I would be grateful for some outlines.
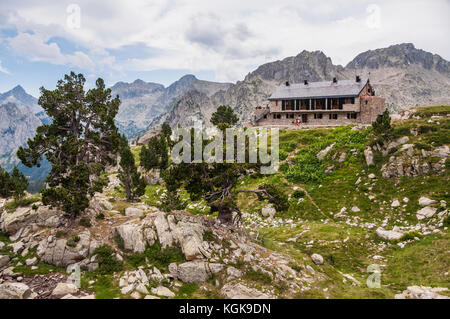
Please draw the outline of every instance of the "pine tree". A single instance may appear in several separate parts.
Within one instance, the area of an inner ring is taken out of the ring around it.
[[[172,131],[172,130],[169,124],[165,123],[163,123],[162,128],[161,134],[164,136],[165,136],[167,144],[169,148],[173,146],[173,143],[171,139]]]
[[[260,189],[254,190],[240,189],[236,189],[239,177],[245,174],[248,169],[257,169],[262,165],[259,163],[237,163],[236,159],[233,163],[226,163],[226,146],[224,137],[224,163],[218,163],[194,162],[188,163],[172,164],[163,172],[162,177],[165,183],[167,190],[167,200],[172,206],[172,210],[177,204],[177,190],[182,187],[189,193],[191,200],[195,201],[204,199],[210,208],[210,213],[218,212],[218,217],[222,222],[229,223],[232,221],[232,213],[235,212],[240,215],[240,211],[236,203],[236,198],[238,194],[243,192],[256,194],[260,200],[267,199],[276,205],[277,209],[282,210],[286,210],[287,197],[280,192],[268,185],[263,185]],[[237,117],[230,107],[219,107],[218,112],[213,115],[215,124],[219,129],[223,129],[237,122]],[[204,147],[213,140],[203,141]],[[246,154],[248,154],[249,143],[246,142]],[[191,130],[191,137],[195,134],[194,130]],[[234,157],[238,153],[234,150]],[[193,157],[194,152],[192,149],[191,153]]]
[[[167,168],[169,159],[168,154],[168,149],[166,137],[163,134],[160,138],[159,143],[159,154],[160,156],[159,161],[159,165],[158,165],[160,169],[164,169]]]
[[[141,166],[148,170],[155,168],[165,169],[168,164],[168,152],[167,141],[164,135],[156,136],[151,137],[148,143],[147,147],[143,146],[140,153],[141,162]]]
[[[126,196],[128,201],[133,201],[140,196],[144,195],[146,185],[145,181],[138,172],[135,164],[135,160],[130,148],[127,143],[121,143],[120,158],[121,156],[120,163],[119,174],[118,176],[121,183],[125,190]]]
[[[10,196],[11,196],[12,188],[10,177],[10,176],[7,171],[5,171],[0,165],[0,196],[6,198]]]
[[[10,180],[10,185],[11,183],[13,195],[16,202],[20,201],[22,199],[29,184],[27,179],[24,174],[20,172],[16,166],[15,166],[12,172]]]
[[[43,203],[64,209],[69,215],[74,216],[85,210],[89,205],[89,197],[96,192],[100,192],[107,181],[101,176],[107,164],[115,164],[119,141],[119,136],[114,121],[120,102],[119,97],[111,98],[111,89],[106,89],[103,79],[97,79],[95,87],[86,92],[84,89],[85,79],[83,75],[72,72],[62,80],[58,80],[56,90],[47,90],[41,87],[41,95],[38,103],[51,119],[50,123],[38,127],[34,138],[28,140],[27,147],[20,147],[17,153],[23,164],[29,167],[39,166],[44,155],[53,166],[46,180],[47,188],[41,191]]]
[[[212,124],[219,127],[224,125],[224,124],[230,127],[234,126],[238,121],[238,118],[233,109],[229,106],[225,105],[220,105],[217,109],[212,115],[210,121]]]

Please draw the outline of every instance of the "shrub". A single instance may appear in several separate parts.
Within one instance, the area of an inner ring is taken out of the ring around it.
[[[252,281],[257,282],[268,285],[272,284],[272,277],[268,274],[259,270],[250,269],[250,270],[245,273],[243,277],[244,279]]]
[[[124,241],[122,237],[117,233],[115,233],[113,239],[119,249],[123,250],[125,249],[124,245]]]
[[[288,170],[286,174],[287,178],[295,182],[301,182],[305,183],[312,182],[319,182],[325,177],[325,173],[323,164],[319,161],[315,155],[310,152],[299,155],[292,166]]]
[[[119,271],[123,270],[123,263],[116,258],[115,252],[113,248],[105,244],[95,249],[94,254],[96,256],[96,260],[99,265],[96,271],[100,274],[104,275],[113,273]]]
[[[424,143],[418,142],[417,142],[414,144],[416,148],[421,149],[423,149],[427,151],[431,151],[432,149],[433,148],[429,145]]]
[[[157,240],[153,245],[147,246],[146,250],[142,253],[138,253],[132,254],[127,256],[127,260],[133,267],[137,267],[141,265],[146,265],[147,261],[159,269],[163,270],[167,269],[169,264],[173,262],[184,262],[184,255],[179,247],[167,247],[163,249]]]
[[[419,238],[424,237],[416,231],[412,231],[414,232],[405,233],[398,241],[393,241],[395,242],[399,242],[411,240],[414,240],[415,237]]]
[[[399,126],[395,126],[393,129],[393,135],[396,137],[409,136],[410,134],[411,136],[410,127],[406,125],[403,125]]]
[[[216,241],[216,237],[214,236],[213,232],[209,230],[205,230],[203,233],[203,241],[215,242]]]
[[[305,196],[305,192],[302,190],[297,189],[297,190],[294,191],[291,195],[292,198],[297,198],[297,199]]]
[[[84,218],[84,217],[80,219],[79,224],[81,226],[86,227],[88,228],[92,226],[91,222],[89,218]]]
[[[67,232],[62,230],[58,230],[55,235],[55,237],[59,239],[59,238],[63,238],[67,236]]]
[[[450,144],[450,135],[448,132],[444,131],[445,132],[440,132],[434,133],[426,137],[425,138],[426,142],[433,145],[438,146],[446,144]]]
[[[179,289],[177,293],[177,296],[182,298],[184,299],[192,297],[195,292],[199,290],[199,285],[196,283],[184,283]]]
[[[71,239],[70,239],[66,242],[66,246],[72,247],[76,247],[77,244]]]
[[[35,204],[32,205],[32,210],[36,211],[38,208],[39,207]]]
[[[101,219],[101,220],[105,219],[105,217],[104,213],[99,213],[96,217],[96,219]]]
[[[280,171],[284,173],[288,171],[289,167],[290,166],[286,163],[280,163],[279,168]]]
[[[444,228],[445,227],[450,227],[450,216],[447,216],[443,221]]]
[[[418,127],[418,130],[419,134],[423,134],[431,132],[433,132],[437,131],[437,127],[432,125],[423,124]]]
[[[269,201],[274,204],[276,210],[279,211],[286,211],[289,207],[288,198],[287,196],[280,188],[270,184],[266,183],[263,184],[259,186],[259,190],[264,190],[272,197],[269,197]],[[262,194],[258,193],[258,198],[261,202],[265,198]]]
[[[279,158],[280,160],[284,160],[288,157],[288,153],[282,150],[280,150],[279,153]]]

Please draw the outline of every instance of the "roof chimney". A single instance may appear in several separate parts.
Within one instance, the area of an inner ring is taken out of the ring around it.
[[[285,84],[287,86],[291,85],[290,84],[289,81],[286,81]]]
[[[333,77],[333,83],[337,83],[337,78],[335,77]]]
[[[358,82],[358,84],[361,80],[360,76],[358,74],[356,77],[356,82]]]
[[[304,80],[304,85],[308,85],[308,80]]]

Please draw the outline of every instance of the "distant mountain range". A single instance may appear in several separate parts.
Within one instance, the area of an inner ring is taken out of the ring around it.
[[[137,80],[132,83],[119,82],[112,86],[112,95],[120,95],[121,105],[116,120],[119,130],[129,138],[134,139],[167,121],[173,128],[177,125],[190,126],[197,120],[203,121],[205,126],[210,126],[209,118],[217,107],[224,104],[232,106],[242,122],[248,120],[254,107],[268,104],[267,100],[277,87],[286,81],[297,83],[307,79],[311,81],[321,81],[330,80],[334,77],[341,79],[351,79],[358,75],[369,77],[377,95],[385,97],[388,108],[393,112],[419,105],[450,104],[450,63],[438,55],[415,48],[413,44],[406,43],[361,53],[345,66],[336,65],[321,51],[303,51],[296,56],[261,65],[242,80],[235,83],[220,83],[200,80],[192,75],[186,75],[167,87],[161,84]],[[36,98],[26,93],[20,85],[0,95],[0,165],[8,169],[19,162],[15,154],[18,147],[26,143],[27,139],[33,136],[36,128],[42,123],[48,123],[49,119],[38,104]],[[42,178],[42,170],[37,173],[22,167],[28,174]]]
[[[148,129],[152,122],[153,122],[162,115],[169,113],[184,94],[189,91],[196,91],[206,95],[210,96],[221,90],[226,90],[233,84],[229,83],[220,83],[198,80],[194,75],[186,75],[166,88],[162,84],[152,83],[148,83],[138,79],[132,83],[117,82],[112,88],[112,96],[119,95],[121,100],[121,105],[116,120],[118,126],[121,132],[130,138],[139,136]]]

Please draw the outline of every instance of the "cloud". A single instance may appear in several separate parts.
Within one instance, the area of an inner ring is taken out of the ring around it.
[[[371,0],[354,1],[346,0],[315,1],[311,0],[245,0],[212,1],[208,0],[123,0],[76,0],[81,9],[81,28],[72,30],[67,24],[67,3],[42,0],[37,3],[31,0],[17,0],[0,2],[0,28],[16,29],[17,37],[7,40],[15,51],[33,61],[44,61],[55,64],[75,65],[93,72],[104,70],[109,72],[144,71],[160,69],[182,69],[194,72],[198,70],[213,71],[217,80],[235,81],[240,80],[257,65],[295,55],[304,50],[321,50],[332,59],[334,63],[346,64],[359,52],[404,42],[412,42],[418,47],[450,58],[450,41],[435,41],[447,38],[450,24],[447,14],[450,10],[450,3],[446,0],[410,0],[406,6],[403,1]],[[76,45],[70,51],[50,40],[55,37],[64,38]],[[376,11],[367,9],[374,4],[379,8],[379,17],[369,17]],[[132,52],[133,48],[141,53]]]
[[[55,42],[49,43],[45,43],[38,35],[27,33],[19,33],[18,35],[9,39],[9,44],[16,52],[25,56],[32,61],[46,62],[59,65],[63,65],[67,64],[73,66],[86,69],[92,68],[94,64],[87,54],[80,51],[76,51],[72,54],[63,54],[58,46]]]
[[[191,42],[199,44],[209,48],[217,50],[221,48],[224,44],[225,32],[222,28],[220,18],[213,14],[208,14],[206,15],[196,16],[192,18],[191,22],[185,33],[186,39]]]
[[[2,66],[2,63],[0,59],[0,72],[7,74],[11,74],[10,73],[7,69]]]

